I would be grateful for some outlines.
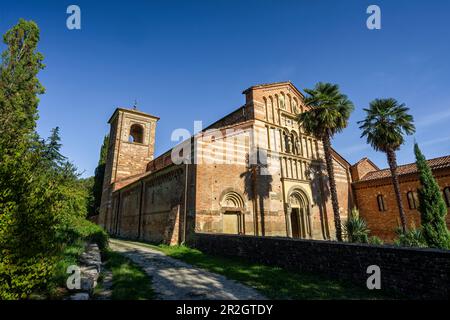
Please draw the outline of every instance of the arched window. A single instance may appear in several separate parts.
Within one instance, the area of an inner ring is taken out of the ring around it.
[[[412,191],[410,191],[406,193],[409,209],[412,210],[417,209],[417,205],[418,205],[415,193]]]
[[[386,211],[386,208],[384,200],[384,196],[382,195],[378,195],[377,198],[377,202],[379,211]]]
[[[292,101],[292,111],[294,114],[298,114],[299,113],[297,100],[294,98]]]
[[[138,124],[133,124],[130,128],[129,142],[138,143],[143,143],[143,140],[144,130],[142,126]]]
[[[280,96],[278,96],[278,98],[279,108],[284,109],[282,110],[286,109],[285,98],[284,92],[283,94],[282,92]]]
[[[450,187],[446,187],[445,189],[444,187],[444,197],[446,201],[447,207],[450,207]]]
[[[267,98],[265,97],[263,97],[264,103],[264,110],[265,120],[268,121],[269,121],[268,111],[268,107]]]

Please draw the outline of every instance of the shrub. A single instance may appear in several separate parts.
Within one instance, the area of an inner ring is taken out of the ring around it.
[[[64,226],[60,229],[59,236],[61,240],[69,245],[74,245],[77,241],[81,240],[84,242],[93,242],[97,244],[102,252],[104,252],[108,245],[109,236],[103,228],[83,218],[73,218],[66,222]]]
[[[26,298],[33,292],[40,290],[46,290],[48,284],[48,280],[54,272],[56,261],[53,257],[49,257],[45,254],[41,253],[28,258],[24,258],[14,254],[4,255],[0,262],[0,300],[13,300]]]
[[[422,230],[420,229],[411,229],[405,232],[404,233],[400,227],[396,231],[398,237],[394,242],[395,245],[406,247],[427,247],[426,243],[423,237]]]
[[[352,209],[352,213],[344,225],[344,232],[349,242],[356,243],[368,243],[369,239],[368,238],[370,231],[367,226],[366,222],[359,216],[357,209]]]
[[[384,243],[380,238],[376,236],[373,236],[368,239],[368,243],[374,245],[383,245]]]

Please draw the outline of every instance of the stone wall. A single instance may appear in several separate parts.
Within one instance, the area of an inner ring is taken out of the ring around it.
[[[366,272],[368,266],[373,265],[379,266],[381,270],[381,290],[396,291],[414,299],[424,298],[429,299],[450,299],[450,251],[427,249],[399,248],[390,246],[374,246],[321,241],[279,238],[196,233],[191,245],[209,254],[217,254],[223,256],[244,258],[251,261],[268,265],[278,266],[293,271],[318,273],[325,274],[340,279],[350,280],[364,287],[369,276]]]

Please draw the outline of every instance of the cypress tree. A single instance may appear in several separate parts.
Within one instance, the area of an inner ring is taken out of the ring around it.
[[[103,185],[104,176],[106,161],[107,154],[109,142],[109,137],[107,134],[104,138],[103,143],[101,147],[99,160],[98,165],[95,170],[95,173],[93,189],[93,198],[94,196],[93,207],[89,211],[90,216],[98,214],[100,208],[101,200]]]
[[[426,160],[417,143],[415,143],[414,150],[416,158],[416,163],[419,175],[421,186],[418,193],[419,197],[419,210],[421,214],[421,221],[424,239],[429,247],[448,249],[450,248],[450,234],[447,228],[445,218],[447,214],[447,209],[439,187]]]

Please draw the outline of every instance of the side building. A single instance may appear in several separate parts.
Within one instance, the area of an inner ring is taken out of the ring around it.
[[[400,220],[398,208],[390,171],[389,169],[380,169],[367,158],[364,158],[351,167],[351,171],[353,180],[353,187],[356,205],[360,211],[360,215],[365,219],[372,234],[377,236],[388,242],[393,241],[397,236],[395,232],[400,225]],[[419,209],[419,202],[417,190],[421,187],[415,163],[398,166],[399,179],[402,199],[404,204],[407,223],[408,228],[415,227],[419,227],[421,223]],[[440,187],[445,200],[448,212],[446,220],[448,229],[450,229],[450,156],[445,156],[428,160],[428,163]]]

